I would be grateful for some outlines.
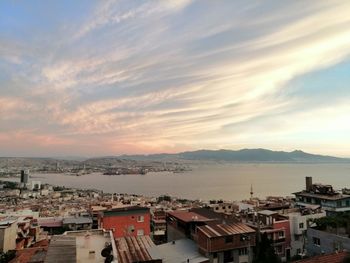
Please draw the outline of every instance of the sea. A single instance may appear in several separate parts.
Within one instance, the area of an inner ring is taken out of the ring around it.
[[[189,199],[210,200],[214,199],[233,200],[249,199],[251,187],[253,188],[253,195],[260,198],[264,198],[268,196],[293,196],[293,193],[305,189],[305,176],[313,176],[313,183],[331,184],[337,190],[347,187],[350,188],[350,164],[317,164],[313,163],[309,164],[265,163],[227,163],[225,164],[203,164],[194,166],[191,171],[181,173],[165,172],[151,172],[144,175],[104,175],[99,173],[95,173],[78,176],[67,174],[31,174],[31,180],[35,180],[54,185],[61,186],[85,189],[96,189],[111,193],[124,193],[151,196],[169,195],[181,198]],[[12,178],[11,180],[19,180],[19,178]]]

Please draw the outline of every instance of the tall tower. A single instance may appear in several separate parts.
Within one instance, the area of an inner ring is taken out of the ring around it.
[[[251,183],[250,194],[250,199],[254,198],[253,197],[254,192],[253,191],[253,187]]]

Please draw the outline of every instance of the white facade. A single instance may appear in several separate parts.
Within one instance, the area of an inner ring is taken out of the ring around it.
[[[1,222],[2,224],[0,227],[0,252],[2,252],[6,253],[7,251],[16,249],[17,228],[17,220],[10,220],[6,221],[6,220]]]
[[[304,215],[299,212],[292,212],[287,214],[290,220],[291,242],[291,256],[299,255],[302,254],[306,254],[306,249],[305,251],[306,243],[306,231],[308,227],[311,223],[310,224],[310,219],[314,219],[321,218],[326,216],[326,212],[322,210],[322,212],[313,213]]]

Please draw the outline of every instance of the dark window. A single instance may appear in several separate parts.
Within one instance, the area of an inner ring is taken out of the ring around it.
[[[304,228],[304,223],[299,223],[299,227],[300,229]]]
[[[213,258],[217,258],[217,252],[214,252],[213,254]]]
[[[229,236],[225,237],[225,243],[232,243],[233,241],[233,236]]]
[[[312,241],[313,239],[313,244],[319,246],[320,246],[320,239],[316,237],[313,237]]]

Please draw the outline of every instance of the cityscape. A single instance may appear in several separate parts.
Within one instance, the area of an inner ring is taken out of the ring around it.
[[[313,262],[318,259],[327,262],[346,262],[350,245],[349,219],[350,205],[350,189],[335,190],[332,186],[313,182],[313,177],[306,177],[304,186],[287,196],[268,196],[262,199],[255,196],[253,185],[247,191],[247,198],[243,200],[195,200],[183,199],[167,195],[155,196],[144,196],[127,193],[105,193],[99,190],[70,188],[45,184],[32,177],[29,170],[21,170],[15,180],[8,181],[8,177],[3,177],[0,186],[0,233],[2,260],[10,262],[118,262],[122,263],[141,262],[248,262]]]
[[[350,67],[350,1],[343,0],[267,1],[156,0],[103,0],[17,1],[0,1],[0,263],[350,263]]]

